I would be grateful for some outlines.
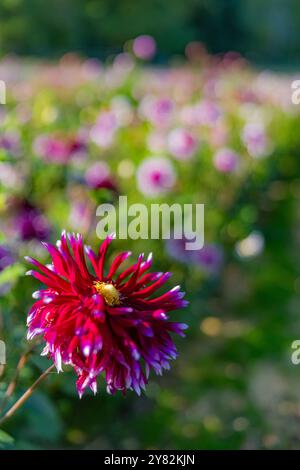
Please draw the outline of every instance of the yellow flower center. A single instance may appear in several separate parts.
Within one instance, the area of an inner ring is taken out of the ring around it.
[[[120,295],[118,291],[114,286],[113,284],[99,281],[94,281],[94,285],[98,293],[101,294],[105,301],[107,305],[112,306],[110,307],[115,306],[120,304]]]

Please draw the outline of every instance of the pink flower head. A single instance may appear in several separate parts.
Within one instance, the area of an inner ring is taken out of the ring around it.
[[[35,153],[43,158],[48,162],[64,164],[68,163],[70,159],[76,156],[81,155],[86,152],[86,143],[77,136],[64,138],[56,136],[46,135],[39,135],[35,140],[34,145],[34,149]]]
[[[67,163],[70,157],[70,150],[67,142],[59,138],[46,135],[42,135],[37,137],[34,143],[34,149],[35,153],[45,159],[46,161],[56,163]]]
[[[27,260],[39,270],[28,272],[48,287],[32,294],[37,300],[28,313],[28,339],[42,335],[46,343],[43,353],[52,359],[58,371],[62,371],[62,364],[68,364],[75,368],[78,378],[76,385],[79,395],[89,386],[95,394],[97,390],[97,376],[104,372],[108,393],[114,393],[119,389],[124,395],[127,389],[132,389],[138,394],[145,388],[151,367],[158,375],[162,373],[163,369],[169,369],[169,361],[176,358],[177,351],[170,335],[171,332],[184,336],[185,324],[169,321],[168,312],[187,306],[187,301],[183,300],[184,294],[178,286],[159,296],[153,297],[156,292],[166,281],[171,273],[146,273],[151,265],[151,255],[145,260],[141,254],[137,262],[116,275],[120,264],[129,257],[130,252],[124,252],[116,256],[108,271],[104,271],[104,263],[108,247],[114,236],[107,237],[96,254],[90,247],[84,246],[81,235],[63,233],[56,246],[44,243],[52,258],[50,268],[27,256]],[[85,252],[93,268],[91,273],[86,263]]]
[[[155,55],[156,51],[156,42],[152,36],[146,35],[141,35],[134,39],[133,44],[133,51],[136,57],[143,60],[149,60]]]
[[[198,124],[211,127],[215,126],[221,115],[221,113],[218,107],[213,101],[207,100],[203,100],[202,102],[195,106],[194,111],[195,120]]]
[[[85,180],[87,184],[90,188],[97,189],[104,188],[114,190],[116,190],[116,186],[112,178],[108,165],[104,162],[97,162],[90,166],[87,170],[85,174]]]
[[[197,148],[197,142],[195,138],[192,133],[185,129],[181,128],[178,128],[171,131],[168,136],[168,148],[171,154],[176,158],[180,160],[186,160],[191,158],[194,154]]]
[[[223,148],[219,150],[218,150],[214,156],[214,165],[217,170],[224,173],[229,173],[235,171],[237,167],[238,163],[238,155],[232,150],[228,148]]]
[[[92,128],[90,134],[91,140],[99,146],[99,147],[106,148],[110,147],[113,143],[115,135],[118,125],[117,119],[114,113],[110,111],[104,111],[99,114],[96,124]]]
[[[173,167],[170,161],[164,157],[157,156],[159,157],[149,157],[143,161],[138,169],[137,174],[137,181],[138,187],[141,192],[147,196],[154,197],[166,193],[172,189],[176,181],[176,175]]]
[[[174,108],[174,104],[172,100],[168,98],[159,98],[150,96],[146,96],[142,101],[140,107],[140,112],[143,117],[157,127],[167,127],[171,122],[173,115]]]
[[[269,151],[269,142],[265,130],[264,126],[262,124],[254,123],[248,123],[244,128],[242,134],[242,139],[247,148],[249,154],[255,158],[259,158],[265,156]]]

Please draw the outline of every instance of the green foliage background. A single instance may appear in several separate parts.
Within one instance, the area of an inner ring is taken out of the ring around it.
[[[204,41],[210,52],[217,53],[232,50],[237,50],[250,59],[260,63],[290,66],[297,64],[300,51],[299,31],[300,27],[300,6],[298,0],[138,0],[53,0],[49,3],[42,0],[2,0],[0,7],[0,51],[5,54],[12,53],[40,56],[58,56],[71,49],[90,56],[104,57],[122,48],[125,41],[140,34],[152,34],[158,42],[160,53],[158,60],[163,62],[170,54],[182,53],[187,42],[194,40]]]

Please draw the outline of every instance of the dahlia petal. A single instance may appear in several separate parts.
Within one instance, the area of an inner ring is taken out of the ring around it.
[[[155,281],[160,278],[163,274],[162,272],[156,272],[152,273],[148,273],[140,277],[140,278],[136,284],[136,288],[135,289],[136,291],[143,288],[150,282]]]
[[[94,394],[95,396],[97,393],[97,383],[95,379],[90,385],[90,388]]]
[[[26,272],[26,275],[31,275],[45,284],[49,287],[50,287],[56,290],[58,286],[60,290],[65,291],[69,291],[70,287],[68,283],[61,278],[57,276],[57,278],[55,279],[46,276],[36,271],[31,270]]]
[[[155,310],[152,315],[154,319],[164,320],[168,319],[168,317],[163,310]]]
[[[144,289],[142,289],[131,294],[132,297],[144,298],[149,296],[153,293],[167,281],[171,275],[172,274],[168,272],[166,273],[162,273],[159,277],[156,282],[149,286]]]
[[[46,345],[43,349],[40,355],[43,356],[47,356],[49,353],[49,347],[47,343]]]
[[[101,245],[99,252],[99,258],[98,267],[100,280],[104,279],[103,278],[103,271],[105,258],[107,251],[108,248],[110,244],[115,237],[115,234],[113,233],[107,237]]]
[[[41,298],[40,291],[36,291],[32,293],[32,297],[35,299],[39,299]]]
[[[107,307],[107,311],[112,315],[126,315],[131,313],[134,311],[132,307]]]
[[[154,332],[149,323],[147,322],[142,322],[141,326],[140,326],[142,334],[148,337],[154,337]]]
[[[137,261],[136,267],[132,275],[128,281],[126,282],[124,286],[120,287],[120,291],[125,294],[129,294],[134,288],[136,284],[137,280],[139,276],[140,270],[141,265],[143,260],[144,254],[140,254],[138,258],[138,263]]]
[[[98,280],[102,280],[102,278],[100,274],[98,265],[99,259],[94,252],[90,246],[85,246],[85,251],[89,259],[90,260],[96,275],[100,279]]]
[[[51,243],[43,242],[42,243],[48,251],[52,258],[53,262],[56,272],[64,276],[67,276],[69,271],[67,262],[66,261],[63,256],[55,246],[50,244]]]
[[[55,365],[58,373],[61,372],[63,372],[62,365],[62,361],[61,354],[59,350],[56,350],[55,352],[54,359]]]
[[[118,255],[113,262],[108,274],[107,278],[110,279],[112,278],[119,267],[131,254],[131,251],[126,251],[128,252],[124,252]]]

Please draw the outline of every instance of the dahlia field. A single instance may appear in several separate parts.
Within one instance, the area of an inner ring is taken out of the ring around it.
[[[300,123],[299,107],[291,102],[293,76],[254,69],[241,56],[231,53],[216,57],[208,55],[198,44],[188,46],[185,58],[175,58],[167,65],[149,65],[156,48],[150,38],[142,37],[124,52],[109,58],[105,63],[68,54],[54,63],[6,57],[0,63],[0,77],[6,84],[6,103],[0,106],[0,340],[6,344],[6,364],[0,365],[0,448],[33,449],[57,448],[130,449],[299,448],[300,370],[291,360],[293,341],[300,337],[299,271]],[[150,210],[152,204],[205,204],[205,241],[202,250],[186,251],[185,239],[135,238],[109,235],[104,241],[97,236],[97,206],[108,203],[118,208],[119,196],[127,196],[128,205],[142,203]]]

